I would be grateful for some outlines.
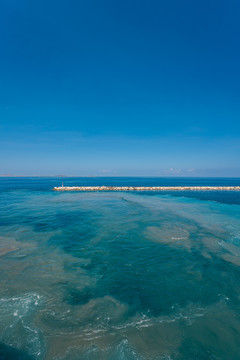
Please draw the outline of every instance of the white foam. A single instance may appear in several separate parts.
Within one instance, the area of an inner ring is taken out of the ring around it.
[[[34,324],[34,315],[40,303],[41,297],[37,294],[34,293],[30,294],[25,294],[22,296],[16,296],[0,299],[0,315],[1,319],[0,326],[0,341],[5,344],[27,352],[30,355],[37,359],[42,359],[43,355],[44,345],[42,339],[42,335],[39,329]]]

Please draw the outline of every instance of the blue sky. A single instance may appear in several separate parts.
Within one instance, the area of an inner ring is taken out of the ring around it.
[[[240,1],[187,0],[149,1],[75,0],[63,1],[1,0],[0,8],[0,174],[39,175],[65,174],[69,175],[190,176],[240,176],[240,45]]]

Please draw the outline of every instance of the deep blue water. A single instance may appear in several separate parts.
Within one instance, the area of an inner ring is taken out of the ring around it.
[[[0,178],[0,359],[63,360],[90,359],[110,360],[131,359],[163,359],[182,360],[203,359],[236,360],[240,358],[240,206],[240,192],[98,192],[53,192],[52,187],[61,185],[62,179],[65,185],[131,185],[135,186],[240,185],[240,179],[143,178]]]

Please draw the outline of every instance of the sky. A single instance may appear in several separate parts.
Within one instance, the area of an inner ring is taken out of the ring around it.
[[[56,0],[0,0],[0,174],[32,175],[127,176],[219,176],[240,177],[240,0],[164,0],[120,0]]]

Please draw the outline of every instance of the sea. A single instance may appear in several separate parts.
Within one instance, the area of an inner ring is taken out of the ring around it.
[[[53,192],[53,186],[81,186],[101,185],[128,186],[240,186],[240,178],[145,178],[91,177],[83,178],[37,177],[27,178],[1,177],[0,182],[0,360],[240,360],[240,191],[217,191],[113,192]]]

